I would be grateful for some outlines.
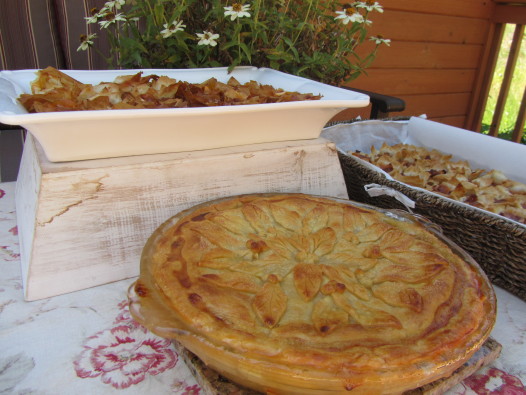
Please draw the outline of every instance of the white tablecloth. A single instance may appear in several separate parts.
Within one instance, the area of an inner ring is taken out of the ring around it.
[[[128,313],[126,291],[134,279],[127,280],[33,302],[24,302],[20,266],[14,197],[15,183],[2,183],[0,190],[0,394],[199,394],[201,389],[169,341],[155,336],[133,321]],[[497,287],[498,317],[492,336],[504,346],[499,359],[449,391],[450,394],[526,394],[526,318],[526,303]]]

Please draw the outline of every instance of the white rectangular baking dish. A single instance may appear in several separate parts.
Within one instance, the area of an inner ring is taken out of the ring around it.
[[[17,98],[21,93],[30,93],[30,84],[36,77],[36,70],[0,71],[0,122],[11,125],[20,125],[32,133],[42,146],[48,159],[55,162],[210,149],[231,146],[269,142],[317,138],[326,122],[339,112],[347,108],[366,107],[369,103],[369,97],[364,94],[339,88],[269,69],[252,67],[237,67],[230,74],[227,68],[142,70],[144,75],[152,74],[165,75],[176,79],[193,83],[199,83],[213,77],[224,83],[233,75],[241,84],[252,80],[289,91],[318,94],[324,97],[320,100],[265,104],[194,108],[123,110],[55,112],[30,114],[18,103]],[[87,71],[63,70],[67,74],[84,83],[95,84],[114,80],[117,76],[134,74],[141,70],[113,70]]]

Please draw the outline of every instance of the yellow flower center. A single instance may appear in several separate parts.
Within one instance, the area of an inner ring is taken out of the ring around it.
[[[234,3],[232,6],[232,10],[236,12],[241,12],[242,10],[242,4],[238,3]]]
[[[115,14],[113,12],[109,12],[105,14],[104,19],[107,21],[113,21],[115,18]]]
[[[351,16],[357,12],[356,9],[357,8],[351,7],[347,7],[349,8],[345,8],[345,13],[347,16]]]

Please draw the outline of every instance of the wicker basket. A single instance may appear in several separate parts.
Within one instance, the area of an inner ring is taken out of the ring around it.
[[[366,166],[352,156],[339,151],[339,157],[350,199],[384,208],[406,209],[404,205],[391,196],[371,197],[363,187],[369,184],[379,184],[393,189],[402,193],[415,202],[415,207],[412,211],[427,218],[441,227],[444,234],[466,250],[480,265],[494,284],[508,291],[526,301],[526,227],[503,217],[493,215],[471,207],[453,202],[448,199],[410,187],[402,183],[388,179],[381,173]]]

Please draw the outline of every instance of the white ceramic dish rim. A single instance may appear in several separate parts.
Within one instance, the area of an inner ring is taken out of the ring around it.
[[[332,86],[270,69],[247,66],[242,66],[234,69],[230,75],[227,68],[193,69],[141,69],[119,70],[61,70],[67,74],[83,82],[90,83],[109,82],[114,80],[117,76],[134,74],[141,71],[146,75],[151,74],[164,75],[194,83],[202,82],[209,78],[214,77],[221,81],[226,82],[232,75],[242,83],[252,79],[258,82],[268,84],[287,90],[293,90],[302,93],[322,94],[323,98],[319,100],[298,101],[292,102],[228,106],[162,109],[77,111],[63,112],[39,113],[29,114],[17,101],[17,97],[22,93],[30,93],[30,82],[35,79],[37,70],[0,71],[0,122],[13,125],[26,125],[77,120],[135,118],[154,118],[160,116],[176,116],[193,115],[198,116],[220,114],[230,114],[304,108],[351,108],[364,107],[369,104],[369,97],[365,94]]]

